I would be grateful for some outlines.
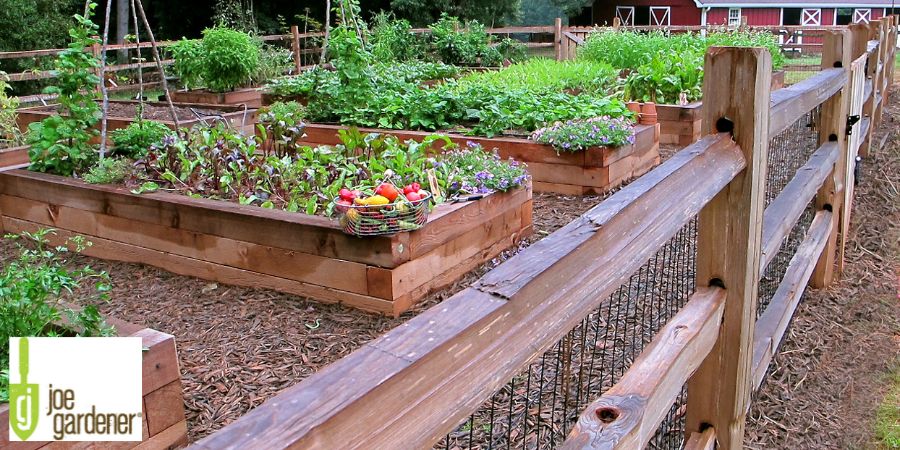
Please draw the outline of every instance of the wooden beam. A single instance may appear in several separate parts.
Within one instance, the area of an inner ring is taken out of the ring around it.
[[[788,235],[820,188],[831,174],[839,157],[839,147],[837,142],[827,142],[812,154],[808,162],[798,170],[795,175],[776,198],[768,205],[765,211],[763,221],[762,250],[759,277],[763,276],[766,268],[778,252],[784,239]]]
[[[849,79],[847,68],[831,68],[824,68],[817,74],[801,82],[773,92],[771,98],[771,112],[769,117],[770,121],[768,132],[769,136],[775,136],[789,127],[795,122],[814,108],[830,98],[847,83]]]
[[[754,388],[759,387],[765,376],[769,363],[774,356],[798,305],[807,284],[813,272],[815,261],[826,247],[834,226],[833,214],[828,211],[819,211],[813,221],[804,240],[795,253],[784,276],[771,301],[757,322],[754,336],[753,355],[753,378]]]
[[[846,137],[847,121],[850,105],[850,80],[848,76],[843,86],[832,97],[822,104],[819,132],[819,143],[834,142],[838,145],[838,158],[833,167],[831,175],[827,177],[816,195],[816,206],[818,210],[827,209],[835,213],[832,217],[835,222],[826,250],[821,255],[812,278],[812,286],[823,287],[830,285],[834,277],[834,269],[837,253],[837,235],[842,231],[840,223],[843,205],[844,191],[849,180],[845,179],[849,173],[849,142]],[[850,32],[845,30],[840,32],[831,32],[825,35],[823,45],[824,50],[822,64],[834,66],[839,65],[849,71],[852,61],[852,45]]]
[[[684,450],[715,450],[716,446],[716,435],[714,427],[706,428],[702,433],[692,432],[684,446]]]
[[[217,433],[198,442],[195,448],[219,449],[226,448],[408,448],[429,447],[454,428],[528,364],[538,358],[596,308],[745,167],[742,154],[727,135],[716,134],[696,143],[567,225],[506,261],[473,285],[270,400]]]
[[[713,426],[717,431],[721,449],[741,449],[747,408],[750,400],[750,385],[753,333],[756,314],[768,144],[771,73],[771,57],[767,50],[756,48],[721,48],[713,47],[706,54],[704,85],[704,133],[732,128],[735,141],[742,150],[748,167],[701,211],[698,225],[697,286],[723,285],[727,291],[724,320],[716,346],[689,382],[686,424],[686,436]]]
[[[683,309],[664,326],[617,383],[599,398],[587,406],[561,448],[570,450],[581,449],[628,449],[645,447],[681,392],[684,384],[710,352],[718,336],[726,296],[723,288],[699,288]]]

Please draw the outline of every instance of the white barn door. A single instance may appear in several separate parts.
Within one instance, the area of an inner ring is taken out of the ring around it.
[[[659,26],[669,26],[671,21],[671,8],[667,6],[663,7],[650,7],[650,25]]]
[[[632,6],[616,6],[616,16],[620,21],[621,26],[634,26],[634,14],[635,8]]]

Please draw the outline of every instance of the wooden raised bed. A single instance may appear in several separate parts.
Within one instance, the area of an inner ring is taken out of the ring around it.
[[[369,311],[399,315],[428,293],[449,284],[484,261],[489,260],[531,232],[531,187],[491,195],[470,203],[446,204],[436,207],[423,229],[387,237],[359,238],[343,234],[337,222],[327,218],[166,193],[135,195],[123,187],[86,184],[79,180],[19,170],[0,173],[0,218],[5,232],[33,231],[44,226],[56,228],[61,239],[78,233],[94,243],[84,253],[95,257],[153,265],[176,273],[229,284],[273,289],[326,302],[338,302]]]
[[[189,110],[192,109],[204,115],[215,114],[221,117],[233,127],[246,132],[253,132],[257,114],[256,109],[246,109],[240,106],[185,103],[176,103],[175,107],[179,110],[179,126],[188,128],[201,122],[201,120]],[[57,114],[58,105],[53,104],[18,109],[17,124],[22,131],[26,132],[30,123],[40,121],[50,116]],[[107,122],[109,131],[124,128],[136,120],[136,109],[139,102],[132,100],[111,100],[110,109],[125,109],[134,108],[135,114],[126,116],[122,115],[118,116],[111,114]],[[152,109],[156,111],[154,115],[146,117],[164,124],[170,128],[175,130],[175,125],[171,118],[167,102],[145,102],[146,111]],[[208,121],[212,122],[216,116],[208,116]],[[96,129],[100,127],[98,122]]]
[[[262,106],[262,92],[257,88],[245,88],[223,93],[216,93],[201,89],[184,91],[179,90],[170,93],[173,102],[205,104],[210,105],[245,105],[249,108],[258,108]]]
[[[147,449],[168,449],[187,445],[188,439],[181,380],[174,336],[154,330],[114,319],[108,319],[109,324],[116,328],[117,335],[141,337],[146,350],[143,355],[142,385],[143,383],[142,442],[122,442],[108,443],[13,442],[9,442],[9,403],[0,404],[0,448],[12,450],[23,450],[67,448],[97,448],[121,450],[134,448]]]
[[[23,168],[27,167],[30,163],[29,155],[28,154],[29,146],[19,146],[21,147],[0,148],[0,172],[10,170]]]
[[[550,145],[536,143],[528,139],[512,137],[487,138],[454,134],[447,134],[453,141],[462,146],[469,142],[478,143],[488,150],[496,149],[502,158],[512,157],[527,164],[536,191],[573,195],[601,193],[610,190],[630,178],[642,175],[659,163],[659,127],[638,125],[636,129],[635,143],[617,148],[601,147],[592,148],[584,152],[560,153]],[[339,143],[338,130],[346,127],[336,125],[308,124],[304,141],[310,144],[333,145]],[[435,133],[429,132],[359,128],[364,133],[372,132],[395,135],[402,140],[420,140]]]
[[[661,127],[660,138],[660,144],[678,145],[683,147],[691,144],[699,140],[702,126],[702,102],[696,102],[686,105],[667,105],[663,104],[657,105],[658,121]],[[784,87],[784,70],[773,73],[771,89],[776,90]]]

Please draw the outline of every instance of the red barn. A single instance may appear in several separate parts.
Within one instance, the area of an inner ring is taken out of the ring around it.
[[[880,18],[891,12],[893,6],[891,0],[817,0],[776,2],[771,0],[627,0],[607,1],[597,0],[590,8],[590,14],[582,14],[582,18],[590,17],[592,24],[612,24],[613,18],[618,17],[623,25],[640,26],[655,25],[695,26],[700,25],[738,25],[745,16],[748,24],[754,26],[804,25],[809,26],[845,25],[852,23],[867,23]]]

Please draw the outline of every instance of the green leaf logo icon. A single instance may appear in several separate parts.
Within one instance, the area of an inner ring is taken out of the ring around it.
[[[23,441],[27,440],[36,429],[39,416],[39,390],[37,384],[28,384],[27,380],[29,369],[29,346],[27,338],[19,338],[19,366],[20,382],[16,384],[9,384],[10,403],[10,425],[14,433]]]

